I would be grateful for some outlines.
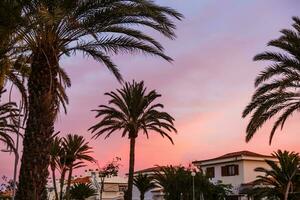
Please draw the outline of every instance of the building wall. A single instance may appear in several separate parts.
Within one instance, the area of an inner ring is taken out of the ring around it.
[[[253,171],[256,169],[254,168],[261,167],[266,168],[268,169],[269,167],[266,162],[262,161],[256,161],[250,160],[252,161],[246,160],[244,161],[243,162],[243,171],[245,172],[243,176],[243,183],[248,183],[254,181],[258,175],[262,175],[264,174],[259,172]]]
[[[242,164],[243,165],[242,161],[232,161],[232,162],[221,164],[216,164],[202,167],[203,171],[205,172],[207,167],[214,167],[215,171],[215,177],[211,179],[213,181],[211,182],[217,183],[218,181],[222,181],[222,183],[227,184],[231,184],[233,187],[233,191],[235,194],[238,190],[238,188],[243,181],[243,174],[244,176],[243,168]],[[239,174],[234,176],[222,176],[221,171],[221,167],[228,165],[238,165],[239,167]]]
[[[205,162],[197,166],[197,167],[201,168],[205,173],[207,167],[214,167],[215,169],[215,177],[210,180],[215,183],[218,181],[222,181],[222,183],[227,184],[231,184],[233,187],[233,192],[234,194],[238,194],[239,188],[241,184],[249,183],[254,181],[257,177],[258,175],[262,175],[264,174],[254,171],[257,167],[269,168],[268,164],[265,161],[265,159],[268,159],[276,161],[278,160],[270,158],[251,157],[243,156],[241,157],[229,158],[225,159],[215,160]],[[235,176],[222,176],[221,173],[221,168],[222,166],[231,165],[231,164],[240,166],[239,167],[239,174]]]
[[[132,199],[135,200],[140,200],[140,193],[137,187],[133,186],[133,195]],[[147,191],[149,192],[146,192],[144,200],[153,200],[153,195],[151,191]]]

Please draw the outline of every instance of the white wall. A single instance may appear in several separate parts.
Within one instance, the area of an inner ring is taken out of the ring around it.
[[[252,161],[246,160],[244,161],[243,162],[243,171],[245,172],[244,175],[243,179],[243,183],[248,183],[253,181],[256,180],[257,176],[259,175],[263,175],[263,173],[253,171],[258,167],[269,168],[268,164],[264,161],[256,161],[250,160]]]
[[[134,186],[133,187],[133,198],[131,199],[136,200],[140,200],[140,193],[138,189]],[[145,195],[145,200],[153,200],[153,193],[152,195],[151,191],[148,191]]]
[[[231,184],[233,187],[233,191],[234,193],[237,192],[238,188],[243,181],[243,173],[242,169],[243,169],[242,165],[242,161],[234,161],[236,162],[232,162],[224,164],[218,164],[202,167],[202,168],[205,173],[207,167],[214,167],[215,169],[215,176],[216,177],[212,178],[212,182],[216,183],[218,181],[222,181],[223,184]],[[227,165],[232,165],[230,164],[238,165],[239,167],[239,175],[231,176],[222,176],[221,173],[221,167]]]
[[[237,193],[240,185],[254,181],[257,177],[259,175],[264,175],[260,173],[253,170],[258,167],[268,168],[266,169],[270,168],[269,167],[263,158],[243,157],[243,159],[235,160],[232,158],[225,159],[216,161],[209,161],[205,163],[205,166],[202,166],[203,171],[205,172],[207,167],[214,167],[215,169],[215,176],[216,177],[212,178],[212,182],[216,183],[219,179],[222,183],[227,184],[231,184],[233,187],[233,193]],[[231,165],[231,164],[238,165],[239,167],[239,175],[233,176],[222,176],[221,173],[221,168],[222,166]],[[275,159],[271,159],[275,161],[277,160]]]

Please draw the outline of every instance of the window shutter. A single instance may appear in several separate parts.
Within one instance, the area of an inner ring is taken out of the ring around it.
[[[206,168],[206,175],[210,178],[214,178],[215,176],[215,171],[214,167],[210,167]]]
[[[227,173],[226,166],[222,166],[221,169],[221,175],[223,176],[227,176],[227,174],[226,171]]]
[[[235,175],[239,175],[239,166],[238,165],[234,165],[235,171]]]

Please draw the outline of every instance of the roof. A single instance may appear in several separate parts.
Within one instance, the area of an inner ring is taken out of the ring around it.
[[[127,184],[128,180],[128,179],[123,177],[117,176],[111,176],[113,177],[109,177],[105,178],[105,181],[103,181],[107,184],[111,183],[112,185],[112,183],[115,184]]]
[[[192,162],[194,163],[203,162],[217,160],[221,159],[232,158],[242,156],[254,157],[267,158],[274,158],[274,156],[268,155],[259,154],[257,153],[245,150],[243,151],[241,151],[229,153],[226,154],[215,158],[203,160],[195,161]]]
[[[77,178],[73,180],[72,179],[72,184],[81,183],[91,183],[90,178],[91,177],[86,176],[88,177]]]
[[[8,191],[0,192],[0,197],[6,197],[7,198],[12,197],[13,191],[9,190]]]
[[[146,173],[160,171],[160,169],[164,166],[154,166],[156,167],[152,167],[140,170],[134,172],[135,174],[142,173]]]
[[[176,168],[181,166],[179,165],[174,165],[176,166],[171,165],[163,166],[156,165],[156,166],[140,170],[134,172],[135,174],[144,173],[149,173],[153,172],[162,171],[163,168],[168,167],[174,167]]]

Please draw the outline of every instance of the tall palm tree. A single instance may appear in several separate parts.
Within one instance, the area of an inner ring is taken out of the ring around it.
[[[147,192],[150,190],[155,188],[156,186],[152,178],[147,174],[142,174],[140,173],[134,177],[133,183],[138,189],[140,193],[140,200],[144,200],[145,194]]]
[[[247,106],[243,112],[243,118],[251,114],[252,112],[251,118],[246,130],[247,135],[246,137],[246,141],[250,140],[263,124],[271,118],[278,116],[273,126],[270,136],[270,145],[276,131],[279,127],[282,129],[287,119],[295,112],[299,111],[300,105],[300,95],[299,91],[300,75],[300,48],[299,44],[300,40],[300,19],[297,17],[293,17],[293,29],[285,29],[281,30],[281,35],[278,39],[272,40],[267,45],[279,49],[279,52],[271,51],[267,51],[257,55],[254,58],[255,61],[269,61],[270,63],[268,67],[257,76],[255,83],[256,90],[252,97],[251,101]]]
[[[22,3],[21,24],[13,34],[19,41],[15,47],[30,56],[30,63],[31,71],[28,82],[29,104],[29,112],[23,145],[24,147],[19,180],[20,182],[17,197],[25,200],[40,199],[44,192],[48,174],[50,138],[54,131],[54,123],[57,113],[59,99],[55,94],[57,90],[59,79],[60,59],[64,56],[69,56],[76,53],[82,53],[104,64],[121,82],[122,78],[117,67],[109,56],[121,53],[143,53],[160,57],[168,61],[173,60],[166,55],[160,43],[142,31],[137,29],[137,25],[150,28],[171,39],[175,38],[175,25],[172,19],[181,19],[183,15],[168,7],[160,6],[150,0],[50,0],[27,0],[25,1],[16,1]]]
[[[51,143],[50,152],[50,167],[52,174],[52,178],[55,195],[56,200],[59,200],[58,192],[56,182],[56,176],[55,172],[59,165],[61,152],[62,150],[62,144],[61,137],[60,139],[57,135],[56,137],[54,137]]]
[[[259,186],[264,185],[267,187],[257,187],[255,190],[256,195],[263,197],[278,198],[286,200],[291,199],[299,199],[300,185],[300,178],[299,163],[300,159],[298,153],[283,151],[283,152],[279,150],[273,154],[275,158],[277,158],[279,162],[271,160],[266,160],[266,161],[270,168],[256,168],[255,171],[265,174],[257,176],[257,180],[255,182]]]
[[[97,193],[95,188],[89,183],[89,184],[80,183],[72,186],[70,190],[70,195],[72,200],[84,200],[88,198],[96,195]]]
[[[122,131],[121,133],[122,137],[128,137],[130,141],[130,158],[129,165],[128,192],[127,196],[129,200],[132,200],[132,193],[134,169],[135,157],[135,146],[136,140],[140,132],[144,132],[148,139],[149,131],[158,132],[162,137],[166,137],[173,143],[172,139],[168,134],[168,132],[176,131],[173,122],[174,118],[166,112],[160,111],[163,107],[163,105],[155,102],[161,95],[154,90],[147,92],[143,82],[137,82],[133,81],[132,83],[126,82],[122,89],[118,89],[115,93],[114,91],[104,94],[110,97],[109,102],[110,106],[100,105],[98,110],[93,110],[97,112],[96,118],[102,117],[100,121],[89,129],[94,133],[94,138],[97,138],[102,135],[106,134],[105,138],[107,138],[113,133],[117,131]]]
[[[70,198],[69,190],[70,190],[73,169],[85,166],[83,162],[86,161],[91,162],[95,162],[95,159],[91,156],[89,155],[92,153],[91,149],[92,149],[86,141],[83,136],[77,135],[68,134],[67,136],[63,138],[62,147],[63,151],[65,152],[64,154],[66,158],[65,161],[69,172],[68,177],[66,191],[66,199],[69,200]]]

